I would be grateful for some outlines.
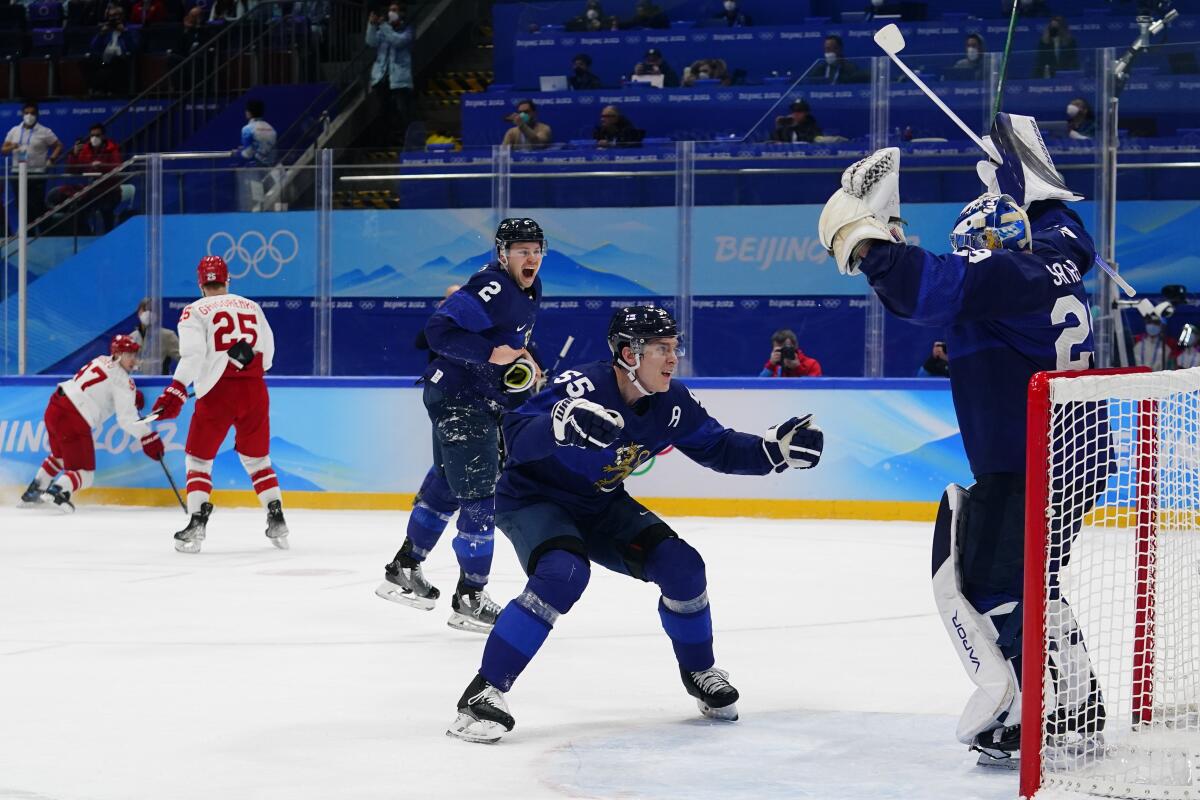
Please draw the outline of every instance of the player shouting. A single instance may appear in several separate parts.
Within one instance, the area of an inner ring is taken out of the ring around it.
[[[206,535],[206,525],[213,508],[211,502],[213,461],[231,426],[235,431],[235,449],[267,514],[266,536],[279,549],[288,549],[288,529],[283,516],[279,484],[269,456],[269,397],[263,374],[271,368],[275,348],[272,331],[259,304],[229,291],[228,267],[220,256],[205,256],[198,265],[198,281],[202,297],[184,308],[179,320],[180,359],[171,382],[152,407],[161,420],[178,416],[187,398],[187,386],[194,383],[197,400],[186,441],[188,526],[174,535],[176,551],[197,554]]]

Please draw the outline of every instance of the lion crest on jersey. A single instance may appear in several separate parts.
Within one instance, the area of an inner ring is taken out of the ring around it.
[[[636,442],[617,448],[615,463],[603,467],[604,476],[597,480],[594,485],[602,492],[610,492],[614,490],[627,478],[653,456],[652,451]]]

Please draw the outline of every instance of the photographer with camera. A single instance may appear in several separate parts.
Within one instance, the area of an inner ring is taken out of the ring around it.
[[[799,349],[795,333],[789,329],[779,329],[772,336],[772,349],[771,354],[758,377],[818,377],[822,375],[821,366],[817,360],[807,356]]]
[[[932,377],[949,378],[950,370],[947,347],[944,341],[934,341],[931,354],[917,371],[917,377]]]

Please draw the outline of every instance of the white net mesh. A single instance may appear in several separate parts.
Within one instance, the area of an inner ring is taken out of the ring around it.
[[[1057,378],[1050,382],[1049,448],[1045,458],[1050,490],[1045,535],[1044,623],[1042,784],[1093,796],[1135,798],[1200,798],[1200,392],[1199,368],[1172,372]]]

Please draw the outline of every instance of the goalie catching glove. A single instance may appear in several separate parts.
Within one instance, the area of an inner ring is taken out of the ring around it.
[[[853,164],[844,171],[841,181],[842,188],[833,194],[822,210],[819,221],[820,242],[834,258],[841,274],[854,275],[859,273],[859,245],[871,240],[893,243],[904,243],[905,239],[899,214],[898,176],[900,155],[898,148],[884,148]]]
[[[620,414],[596,403],[580,398],[565,398],[554,405],[552,412],[552,427],[554,439],[559,446],[574,446],[587,449],[605,449],[614,442],[623,426],[624,422]]]
[[[977,173],[991,194],[1008,194],[1022,209],[1027,210],[1032,202],[1043,200],[1079,201],[1083,197],[1067,188],[1063,176],[1056,170],[1034,117],[999,112],[993,122],[990,134],[982,139],[991,149],[991,160],[977,162]]]
[[[812,424],[812,415],[808,414],[802,417],[795,417],[769,428],[763,438],[763,448],[776,473],[781,472],[788,468],[805,469],[815,467],[819,462],[823,448],[823,432]]]

